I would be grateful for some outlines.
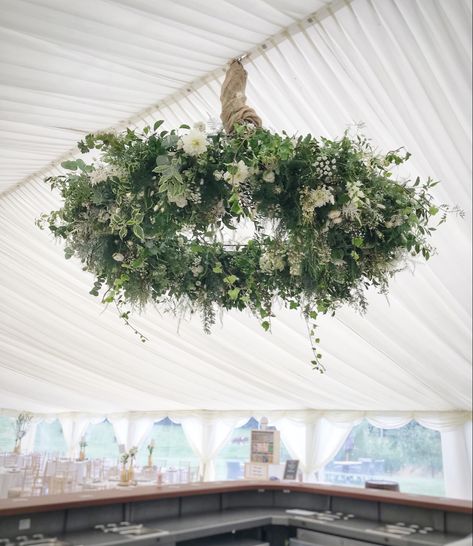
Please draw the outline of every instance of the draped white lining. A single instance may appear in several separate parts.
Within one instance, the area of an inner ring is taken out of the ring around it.
[[[386,429],[401,428],[413,420],[425,427],[440,432],[441,436],[444,478],[447,497],[472,499],[472,471],[471,450],[472,416],[469,412],[410,413],[406,412],[353,412],[287,411],[283,412],[264,412],[271,424],[281,431],[281,437],[291,456],[299,460],[305,481],[316,481],[323,478],[323,469],[335,456],[354,427],[365,419],[374,426]],[[90,424],[97,424],[107,418],[113,426],[117,443],[122,444],[128,449],[133,446],[141,447],[148,439],[154,423],[168,417],[173,421],[180,424],[192,450],[200,462],[200,474],[205,481],[215,479],[214,461],[229,439],[234,428],[241,426],[251,417],[261,419],[263,413],[195,411],[191,412],[157,413],[149,412],[95,416],[83,414],[36,415],[25,439],[30,440],[22,446],[30,451],[34,443],[35,428],[38,422],[56,417],[60,420],[70,457],[78,454],[78,442]],[[14,417],[17,413],[3,410],[1,414]]]

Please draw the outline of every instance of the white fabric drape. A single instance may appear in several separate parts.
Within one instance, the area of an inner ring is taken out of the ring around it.
[[[28,453],[32,452],[34,449],[35,440],[37,427],[40,419],[33,419],[30,423],[28,427],[27,431],[21,442],[21,448],[23,452]]]
[[[115,437],[118,445],[122,445],[127,449],[128,438],[129,430],[129,418],[121,416],[108,416],[107,418],[112,425],[114,430]]]
[[[127,449],[134,447],[140,447],[150,434],[154,424],[155,419],[151,417],[143,417],[141,418],[132,418],[129,423],[127,446]]]
[[[62,428],[69,457],[75,457],[79,451],[79,441],[85,434],[90,424],[98,424],[104,420],[103,416],[95,417],[78,415],[74,416],[67,415],[58,417]]]
[[[208,416],[195,417],[191,416],[182,418],[180,420],[184,433],[195,455],[199,458],[200,466],[199,472],[202,479],[206,481],[214,479],[215,475],[214,459],[216,458],[219,452],[225,445],[229,439],[234,428],[242,425],[248,420],[228,417]]]
[[[314,481],[316,472],[321,471],[326,464],[336,455],[354,426],[354,422],[348,419],[340,419],[334,422],[326,418],[307,415],[305,420],[298,419],[284,418],[276,422],[281,434],[281,438],[292,457],[300,461],[300,468],[304,476],[304,481]]]
[[[446,492],[446,496],[455,498],[468,499],[472,499],[472,473],[471,450],[471,421],[470,425],[466,424],[455,429],[441,432],[442,446],[443,469]]]

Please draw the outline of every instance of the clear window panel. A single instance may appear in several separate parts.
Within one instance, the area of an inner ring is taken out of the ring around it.
[[[372,426],[364,420],[360,425],[356,426],[334,459],[324,470],[324,481],[335,484],[363,487],[367,479],[396,481],[401,492],[439,496],[445,495],[440,433],[423,427],[414,421],[399,429],[383,429]]]
[[[67,453],[67,448],[60,422],[56,419],[55,421],[48,423],[43,421],[37,424],[34,445],[34,451],[40,453],[47,453],[54,456],[63,456]]]
[[[85,434],[86,438],[87,446],[85,449],[86,457],[90,459],[100,458],[111,459],[117,462],[119,455],[119,451],[112,424],[108,420],[104,420],[102,423],[89,425]]]
[[[197,457],[194,454],[187,440],[181,425],[174,422],[170,418],[166,418],[158,422],[154,423],[153,428],[148,438],[140,447],[138,454],[137,461],[138,465],[142,466],[147,465],[148,459],[148,451],[147,447],[153,439],[155,448],[152,455],[152,463],[163,468],[181,468],[185,466],[198,466],[199,462]]]
[[[14,423],[15,422],[14,418],[6,416],[0,416],[0,452],[9,452],[13,450],[15,444],[15,440]]]

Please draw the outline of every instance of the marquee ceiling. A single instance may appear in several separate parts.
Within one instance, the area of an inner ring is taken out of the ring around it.
[[[27,409],[40,412],[214,409],[340,409],[428,411],[471,410],[471,2],[461,0],[356,0],[341,2],[302,0],[160,0],[89,0],[65,3],[58,0],[0,0],[0,213],[0,408]],[[144,344],[88,292],[92,281],[77,262],[64,260],[61,247],[33,224],[36,217],[60,203],[42,180],[85,133],[110,126],[137,125],[163,118],[168,127],[219,116],[218,92],[226,60],[250,52],[245,64],[249,74],[248,98],[269,128],[303,134],[341,135],[350,124],[365,122],[364,130],[384,151],[404,145],[414,154],[404,174],[443,180],[437,192],[439,200],[464,207],[466,218],[451,218],[433,239],[440,252],[428,264],[416,263],[395,278],[389,300],[373,293],[365,317],[347,308],[321,322],[320,334],[327,373],[322,377],[310,369],[310,347],[303,322],[295,312],[280,311],[270,334],[263,331],[252,317],[239,313],[226,314],[210,336],[203,334],[198,318],[184,322],[150,309],[134,322],[150,339]]]

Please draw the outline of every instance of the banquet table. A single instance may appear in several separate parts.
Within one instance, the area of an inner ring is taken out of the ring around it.
[[[23,473],[22,471],[3,467],[0,467],[0,499],[6,499],[8,496],[8,491],[13,488],[21,487],[22,483]]]
[[[87,472],[87,461],[77,461],[63,460],[65,461],[57,460],[47,461],[45,472],[45,476],[49,477],[53,477],[70,472],[73,476],[74,481],[77,483],[82,483],[85,481]]]

